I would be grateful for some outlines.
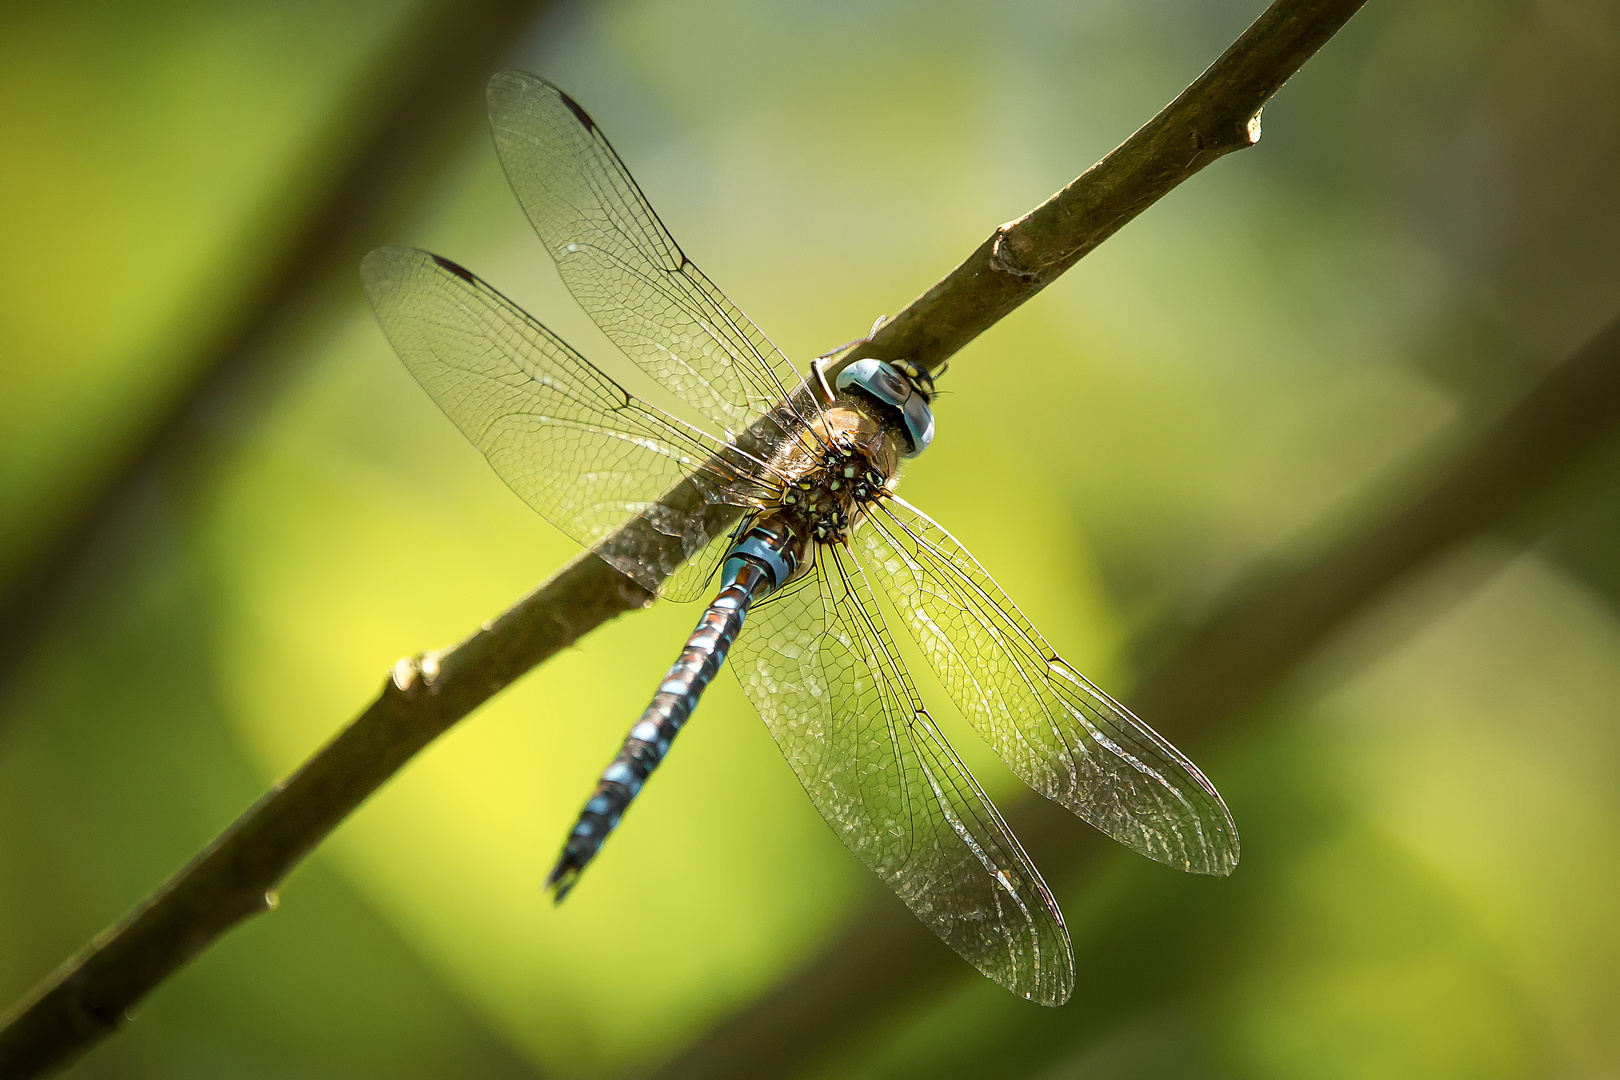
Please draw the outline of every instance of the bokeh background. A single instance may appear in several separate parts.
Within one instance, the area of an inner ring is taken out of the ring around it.
[[[939,441],[907,476],[904,492],[965,540],[1062,652],[1128,701],[1133,680],[1236,585],[1357,528],[1457,425],[1577,346],[1620,307],[1620,11],[1608,0],[1374,0],[1268,106],[1259,147],[1220,161],[1142,215],[1054,286],[960,353],[943,383]],[[1601,1077],[1620,1071],[1620,736],[1620,457],[1611,451],[1509,533],[1483,539],[1379,600],[1198,758],[1232,805],[1245,845],[1232,879],[1191,880],[1118,850],[1080,866],[1048,865],[1082,959],[1078,1002],[1051,1012],[1015,1000],[966,968],[833,1033],[806,1075],[848,1077]],[[349,257],[267,327],[118,500],[49,604],[35,610],[0,684],[0,1006],[16,998],[153,888],[353,715],[399,656],[459,639],[574,555],[571,545],[512,496],[404,371],[374,327]],[[598,630],[451,732],[369,802],[284,884],[278,910],[237,930],[145,1000],[127,1027],[71,1068],[70,1077],[612,1077],[649,1071],[800,969],[873,903],[875,885],[825,828],[732,681],[718,682],[674,755],[564,908],[544,902],[540,883],[581,800],[679,646],[696,610],[662,604]],[[1258,0],[1122,0],[819,4],[610,0],[534,7],[474,68],[525,67],[561,84],[592,111],[690,256],[800,361],[862,333],[1129,134],[1198,74],[1263,9]],[[481,6],[401,0],[103,2],[0,8],[0,580],[12,587],[254,314],[289,242],[402,86],[439,60],[422,30]],[[416,243],[471,266],[605,366],[623,363],[568,298],[505,186],[482,124],[478,77],[444,105],[452,137],[363,244]],[[1019,786],[957,723],[957,746],[1003,804]]]

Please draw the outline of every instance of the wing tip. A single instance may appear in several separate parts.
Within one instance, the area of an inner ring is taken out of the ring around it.
[[[1065,948],[1057,965],[1036,970],[1033,987],[1023,978],[1008,979],[1005,975],[981,968],[980,972],[1014,994],[1034,1004],[1049,1008],[1057,1008],[1067,1003],[1072,996],[1076,983],[1076,970],[1072,947],[1065,932],[1064,939]]]
[[[479,279],[470,270],[447,258],[425,250],[404,246],[384,246],[372,250],[361,261],[362,278],[368,287],[402,277],[406,271],[422,268],[428,262],[469,283],[479,283]]]
[[[1231,835],[1231,845],[1229,850],[1223,853],[1219,866],[1214,876],[1227,877],[1234,873],[1240,860],[1241,851],[1239,841],[1235,830]]]
[[[1071,946],[1068,951],[1067,964],[1058,974],[1055,986],[1051,987],[1049,992],[1041,996],[1029,999],[1045,1007],[1054,1008],[1060,1007],[1067,1003],[1073,994],[1076,982],[1075,964]]]
[[[368,297],[374,297],[390,288],[400,285],[429,262],[435,262],[459,276],[472,280],[470,273],[430,252],[404,245],[385,245],[371,250],[360,262],[360,273],[363,286]]]
[[[1197,865],[1189,864],[1186,868],[1189,872],[1211,877],[1228,877],[1233,874],[1239,862],[1241,853],[1239,839],[1234,828],[1229,827],[1219,833],[1218,842],[1208,845],[1204,853],[1204,857]]]
[[[411,249],[390,245],[376,248],[366,254],[360,262],[360,274],[363,287],[368,297],[374,297],[381,290],[398,280],[400,263]]]
[[[597,132],[597,126],[586,110],[568,94],[556,85],[531,73],[515,69],[509,69],[495,73],[486,85],[486,99],[492,112],[502,108],[507,97],[538,89],[555,96],[569,111],[587,132]]]
[[[585,130],[593,133],[597,130],[595,122],[581,105],[565,92],[556,87],[552,87],[562,104],[570,111]]]
[[[431,253],[425,253],[431,260],[441,268],[454,276],[472,284],[477,284],[478,280],[472,272],[459,264],[444,257]]]
[[[493,74],[486,84],[486,100],[492,107],[497,104],[498,100],[510,94],[520,92],[533,83],[541,80],[529,73],[518,69],[504,69]]]

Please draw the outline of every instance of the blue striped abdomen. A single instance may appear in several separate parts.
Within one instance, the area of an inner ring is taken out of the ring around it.
[[[676,662],[669,670],[646,710],[630,731],[616,757],[603,772],[591,797],[587,800],[557,862],[545,882],[559,903],[569,892],[651,774],[667,754],[674,739],[692,713],[706,687],[720,669],[752,603],[762,598],[789,577],[798,559],[786,547],[792,538],[755,528],[733,549],[726,563],[724,586],[703,614]]]

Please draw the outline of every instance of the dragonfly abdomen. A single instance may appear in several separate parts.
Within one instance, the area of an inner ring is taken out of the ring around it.
[[[617,755],[603,772],[591,797],[587,800],[546,883],[559,903],[567,894],[666,754],[722,664],[744,621],[750,605],[790,578],[799,557],[791,532],[756,526],[729,552],[724,566],[722,588],[703,614],[679,656],[666,675],[647,708],[630,731]]]

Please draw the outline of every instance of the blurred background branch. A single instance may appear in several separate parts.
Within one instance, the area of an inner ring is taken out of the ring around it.
[[[132,1005],[227,930],[268,907],[273,888],[336,826],[430,741],[527,671],[619,613],[651,605],[653,596],[587,553],[466,641],[449,650],[400,662],[381,694],[361,715],[125,919],[68,961],[11,1014],[0,1031],[0,1080],[21,1080],[50,1069],[116,1028]],[[1018,264],[1052,268],[1049,274],[959,271],[947,278],[948,301],[931,300],[941,285],[883,327],[879,336],[943,338],[917,327],[960,305],[966,310],[1002,316],[1216,155],[1253,144],[1259,130],[1251,122],[1266,99],[1360,7],[1360,0],[1277,0],[1204,75],[1131,139],[1016,226],[999,230],[986,247],[1005,265],[1004,243],[1016,245]],[[286,278],[259,320],[244,329],[237,344],[250,344],[338,254],[348,248],[318,246],[308,253],[317,262]],[[329,203],[331,214],[349,213],[374,169],[394,158],[381,137]],[[232,364],[223,361],[213,378],[226,378]],[[175,437],[172,433],[152,444],[154,454]],[[182,424],[195,400],[171,422]],[[364,245],[366,234],[353,233],[347,239]],[[975,333],[955,335],[958,347]],[[937,366],[950,353],[930,357]]]
[[[547,0],[476,0],[466,3],[429,1],[410,20],[397,47],[382,51],[378,62],[357,81],[365,98],[355,125],[334,131],[333,165],[300,217],[274,239],[279,246],[259,255],[258,275],[235,311],[188,365],[190,374],[167,407],[114,458],[100,466],[98,479],[22,553],[0,590],[0,687],[24,661],[93,544],[112,533],[139,485],[164,465],[196,451],[203,418],[271,356],[270,341],[315,313],[336,311],[335,298],[351,292],[359,259],[388,235],[416,208],[452,151],[483,116],[481,86],[547,4]]]

